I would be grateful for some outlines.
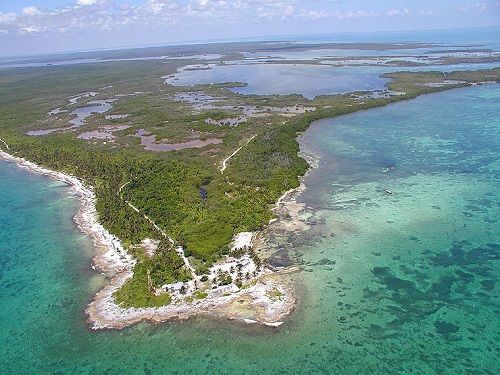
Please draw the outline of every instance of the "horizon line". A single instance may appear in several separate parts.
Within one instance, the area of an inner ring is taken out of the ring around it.
[[[344,34],[383,33],[405,33],[418,32],[441,31],[464,30],[500,28],[500,24],[497,25],[462,27],[436,28],[403,30],[380,30],[350,31],[339,31],[327,33],[287,34],[279,34],[242,37],[238,37],[215,39],[205,39],[187,40],[175,42],[164,42],[151,44],[135,45],[124,45],[113,47],[106,47],[93,49],[73,50],[53,52],[48,52],[31,54],[11,55],[0,56],[0,60],[7,61],[13,58],[48,56],[83,53],[113,51],[118,51],[175,46],[182,46],[203,45],[228,43],[251,42],[255,43],[272,41],[275,42],[298,42],[291,40],[280,40],[275,38],[285,37],[314,36]],[[311,42],[311,44],[336,43],[343,43],[345,44],[353,42]]]

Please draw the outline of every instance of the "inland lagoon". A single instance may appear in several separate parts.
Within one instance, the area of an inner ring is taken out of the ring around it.
[[[106,281],[91,268],[93,252],[91,240],[79,232],[72,220],[79,203],[64,184],[19,168],[11,163],[0,161],[0,302],[0,367],[5,373],[28,374],[63,373],[81,374],[98,373],[176,374],[193,373],[235,374],[240,373],[280,374],[295,373],[449,373],[494,374],[499,372],[498,289],[500,238],[500,146],[499,85],[484,85],[423,96],[413,100],[314,123],[300,139],[303,152],[317,158],[317,166],[305,178],[306,189],[298,199],[306,208],[301,216],[312,228],[275,245],[303,270],[293,275],[299,304],[284,325],[274,328],[202,317],[156,325],[142,323],[120,331],[90,331],[83,311],[95,293]]]
[[[202,84],[212,84],[230,82],[241,82],[245,86],[232,88],[232,91],[245,95],[270,95],[277,94],[282,95],[299,94],[309,99],[313,99],[317,96],[362,91],[383,90],[389,80],[381,76],[385,73],[404,71],[438,71],[447,72],[467,70],[490,69],[500,67],[500,62],[484,63],[485,64],[476,63],[472,64],[464,63],[449,65],[433,65],[412,67],[382,66],[340,66],[295,64],[251,64],[219,65],[204,69],[182,70],[167,81],[172,85],[191,86]]]

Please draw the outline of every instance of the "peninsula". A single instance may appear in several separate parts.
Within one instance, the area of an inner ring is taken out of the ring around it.
[[[281,95],[243,94],[248,82],[221,82],[181,84],[183,73],[241,64],[263,64],[271,66],[311,66],[329,69],[360,64],[360,59],[330,57],[289,59],[277,56],[283,53],[302,53],[318,46],[259,42],[167,47],[92,53],[93,63],[54,66],[48,57],[37,67],[21,66],[0,70],[0,156],[38,173],[49,175],[69,184],[83,204],[74,219],[81,230],[93,238],[97,249],[94,267],[109,276],[109,282],[93,299],[86,310],[90,326],[95,329],[121,328],[143,320],[159,322],[172,318],[186,318],[200,313],[278,326],[295,305],[293,287],[285,275],[298,271],[296,267],[284,267],[274,262],[266,246],[265,229],[288,222],[290,230],[303,230],[294,198],[309,165],[301,154],[297,138],[312,122],[445,90],[500,81],[500,68],[462,71],[402,71],[416,65],[462,63],[476,64],[496,62],[499,56],[486,52],[435,57],[426,56],[417,61],[400,56],[383,60],[380,51],[432,47],[426,44],[324,44],[321,49],[361,49],[380,52],[362,63],[369,66],[385,66],[391,70],[376,77],[384,82],[382,87],[372,90],[345,90],[308,97],[300,93]],[[67,59],[89,58],[80,53]]]

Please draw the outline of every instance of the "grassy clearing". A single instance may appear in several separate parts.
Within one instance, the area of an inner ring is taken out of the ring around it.
[[[273,290],[266,292],[266,294],[270,299],[275,300],[280,300],[284,294],[281,292],[277,289],[273,289]]]

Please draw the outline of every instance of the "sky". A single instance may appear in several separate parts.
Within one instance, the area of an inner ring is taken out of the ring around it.
[[[500,0],[392,0],[154,0],[0,0],[0,56],[29,55],[33,54],[186,42],[210,40],[234,40],[238,38],[320,33],[415,30],[493,26],[500,26]]]

